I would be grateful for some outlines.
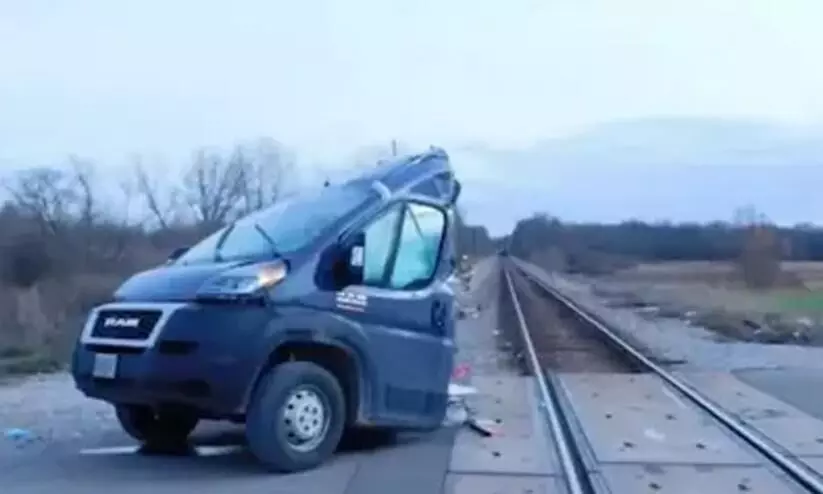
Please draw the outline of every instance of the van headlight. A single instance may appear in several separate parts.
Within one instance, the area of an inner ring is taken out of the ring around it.
[[[205,283],[198,291],[197,298],[234,298],[255,295],[278,284],[287,276],[287,266],[282,262],[276,262],[242,267],[234,270],[230,270],[219,275]]]

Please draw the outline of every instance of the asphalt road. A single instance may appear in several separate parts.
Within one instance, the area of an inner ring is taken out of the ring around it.
[[[6,450],[0,455],[0,484],[4,493],[15,494],[49,493],[74,494],[110,493],[114,488],[118,494],[153,492],[159,494],[196,491],[200,494],[213,493],[282,493],[309,492],[313,494],[342,494],[393,493],[438,494],[442,492],[452,447],[454,430],[443,430],[432,434],[400,436],[393,444],[348,445],[329,463],[315,470],[298,474],[280,475],[264,472],[242,445],[243,433],[241,428],[210,424],[195,432],[190,450],[164,453],[139,452],[134,442],[121,433],[109,432],[97,437],[46,443],[37,441]]]

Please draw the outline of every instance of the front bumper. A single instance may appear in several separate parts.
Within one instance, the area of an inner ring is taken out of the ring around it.
[[[139,404],[154,406],[187,406],[197,409],[202,415],[220,418],[243,413],[247,390],[254,378],[260,364],[261,346],[266,326],[273,315],[268,308],[243,306],[151,303],[113,303],[96,308],[90,315],[73,355],[72,372],[77,387],[87,396],[112,403]],[[159,311],[161,315],[150,332],[142,338],[122,337],[127,331],[118,332],[118,328],[109,328],[104,334],[94,328],[103,311]],[[110,365],[106,373],[95,372],[95,363],[103,354]]]

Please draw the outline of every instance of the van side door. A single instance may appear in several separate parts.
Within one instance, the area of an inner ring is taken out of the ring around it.
[[[382,385],[375,393],[375,410],[378,416],[412,427],[429,427],[438,425],[444,417],[455,348],[452,319],[453,294],[445,282],[446,271],[442,269],[446,249],[445,244],[449,219],[447,212],[435,205],[419,201],[400,201],[391,205],[373,221],[362,229],[364,236],[362,284],[345,288],[345,301],[353,294],[362,301],[361,307],[348,313],[347,317],[357,320],[367,331]],[[347,303],[338,307],[347,312]]]

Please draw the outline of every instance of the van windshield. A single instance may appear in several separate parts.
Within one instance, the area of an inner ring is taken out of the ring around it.
[[[260,258],[269,258],[298,250],[306,246],[315,240],[337,221],[364,205],[373,193],[368,189],[350,186],[324,188],[319,191],[300,195],[280,202],[270,207],[251,214],[216,232],[199,242],[177,260],[175,264],[186,264]]]

